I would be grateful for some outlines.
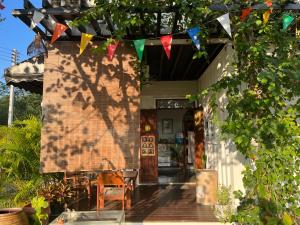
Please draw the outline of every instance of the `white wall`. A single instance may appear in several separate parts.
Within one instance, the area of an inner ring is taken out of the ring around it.
[[[230,184],[233,190],[242,190],[243,192],[242,176],[241,172],[243,171],[245,161],[242,155],[237,152],[234,145],[230,139],[225,141],[220,139],[220,131],[218,127],[218,122],[212,122],[211,110],[208,104],[208,98],[202,101],[201,103],[204,108],[205,115],[205,119],[208,123],[208,127],[205,127],[205,146],[207,158],[207,167],[210,169],[214,169],[218,171],[218,180],[219,184],[229,186]],[[230,74],[230,63],[233,58],[233,51],[231,44],[227,44],[218,55],[203,74],[198,81],[199,91],[204,89],[216,82],[219,78]],[[218,102],[221,106],[216,113],[220,121],[224,120],[226,117],[225,105],[227,100],[225,92],[220,93],[218,97]]]
[[[143,86],[141,89],[141,103],[140,108],[143,109],[155,109],[156,105],[156,99],[185,99],[187,94],[197,94],[198,92],[198,81],[196,80],[194,81],[151,81],[152,85],[148,86]]]

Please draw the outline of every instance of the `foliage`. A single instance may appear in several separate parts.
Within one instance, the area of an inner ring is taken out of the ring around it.
[[[42,221],[48,218],[48,214],[47,213],[46,214],[44,208],[45,210],[48,206],[49,208],[49,203],[46,201],[44,197],[34,197],[31,202],[32,206],[35,210],[34,219],[34,225],[42,225]]]
[[[217,204],[221,205],[225,205],[230,204],[232,203],[232,199],[231,186],[228,187],[223,185],[219,185],[217,192]]]
[[[38,195],[41,196],[45,197],[46,200],[50,202],[57,203],[64,203],[73,198],[75,194],[73,189],[72,188],[69,184],[65,184],[63,180],[61,180],[53,178],[54,179],[50,179],[41,186],[38,191]]]
[[[219,185],[217,192],[217,204],[215,207],[215,208],[214,212],[219,221],[223,223],[227,223],[230,222],[231,217],[234,212],[233,200],[231,199],[233,198],[232,193],[231,186],[229,186]]]

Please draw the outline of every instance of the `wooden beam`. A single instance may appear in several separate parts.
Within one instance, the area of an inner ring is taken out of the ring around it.
[[[210,38],[212,39],[208,39],[207,42],[209,44],[225,44],[231,42],[230,39],[226,38]],[[192,40],[190,39],[173,39],[172,44],[173,45],[190,45],[192,44]],[[161,45],[161,41],[158,39],[153,40],[149,39],[151,40],[146,40],[145,44],[146,46],[150,46]]]
[[[164,55],[165,53],[163,49],[162,49],[160,61],[160,65],[159,76],[159,80],[163,79],[162,78],[163,63]]]
[[[145,25],[143,25],[141,26],[140,27],[143,35],[146,35]],[[144,13],[140,13],[140,16],[141,20],[145,21],[144,20]]]
[[[182,54],[183,48],[183,46],[180,46],[179,48],[179,52],[177,54],[175,62],[173,66],[173,68],[170,75],[170,79],[172,80],[176,71],[177,65],[179,62],[179,60]]]
[[[182,78],[183,81],[187,76],[188,75],[191,68],[194,60],[193,59],[192,57],[185,72]]]
[[[32,29],[35,33],[39,33],[42,37],[44,40],[48,40],[48,38],[46,34],[45,34],[43,30],[42,30],[37,26]],[[31,19],[30,19],[26,16],[21,16],[19,17],[21,21],[23,21],[30,29],[31,23]]]
[[[172,29],[172,33],[176,33],[178,31],[177,28],[177,26],[178,28],[177,23],[180,17],[180,15],[178,11],[176,11],[175,14],[174,21]]]
[[[34,5],[28,0],[24,0],[23,3],[24,9],[35,9]]]
[[[109,16],[107,15],[104,16],[104,17],[109,29],[112,34],[113,34],[114,30],[115,30],[112,22]]]

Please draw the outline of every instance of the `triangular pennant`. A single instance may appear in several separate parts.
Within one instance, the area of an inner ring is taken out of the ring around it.
[[[263,15],[263,23],[266,24],[268,23],[270,14],[271,14],[271,11],[270,10],[266,11]]]
[[[232,37],[230,23],[229,13],[227,13],[223,15],[217,18],[217,19],[228,34],[231,38]]]
[[[56,23],[55,29],[53,35],[52,34],[51,44],[52,44],[60,37],[62,33],[68,29],[69,28],[65,25],[58,23]]]
[[[90,42],[94,35],[85,33],[82,33],[81,37],[80,50],[79,56],[80,55],[81,55],[87,46]]]
[[[242,10],[242,15],[240,16],[240,20],[243,21],[248,17],[253,9],[251,8],[253,7],[249,7]]]
[[[134,44],[138,57],[139,60],[142,61],[143,54],[144,50],[145,43],[145,39],[138,39],[140,40],[136,40],[135,39]]]
[[[295,18],[289,15],[285,14],[284,16],[283,14],[283,22],[282,20],[283,24],[283,30],[285,31],[293,21],[294,19]]]
[[[272,7],[273,4],[271,0],[265,0],[265,4],[269,7]]]
[[[36,10],[35,9],[33,16],[30,27],[32,29],[37,26],[38,22],[39,24],[40,22],[45,16],[44,14]]]
[[[118,41],[114,41],[116,42],[109,44],[107,48],[108,56],[109,59],[112,60],[115,52],[118,46],[119,42]]]
[[[198,37],[198,36],[200,32],[200,27],[195,27],[188,29],[187,32],[189,36],[192,40],[194,44],[197,48],[199,51],[200,49],[200,41]]]
[[[3,10],[5,7],[0,1],[0,10]]]
[[[165,36],[160,37],[160,39],[166,54],[169,60],[170,58],[172,39],[172,35],[167,35]]]

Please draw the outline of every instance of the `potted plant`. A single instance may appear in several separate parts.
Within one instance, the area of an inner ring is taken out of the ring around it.
[[[229,186],[219,185],[217,192],[217,205],[216,203],[214,212],[219,221],[223,223],[227,223],[230,222],[231,214],[232,216],[234,212],[233,201],[232,195],[231,186]]]

